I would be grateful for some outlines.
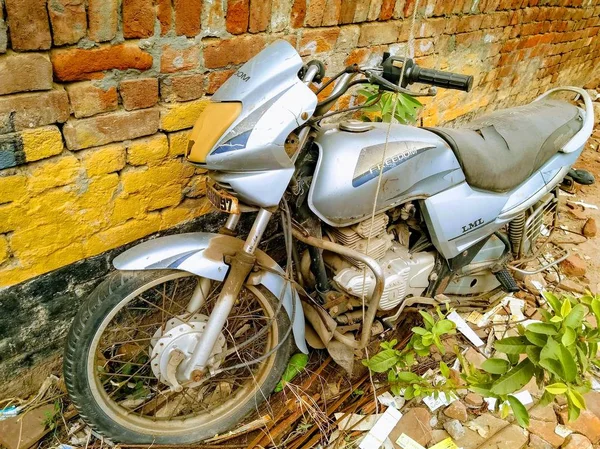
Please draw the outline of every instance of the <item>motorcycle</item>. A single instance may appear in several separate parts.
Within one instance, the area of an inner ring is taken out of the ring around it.
[[[565,255],[560,253],[539,267],[530,267],[557,222],[558,187],[590,137],[594,120],[591,99],[584,90],[572,86],[552,89],[526,105],[494,112],[458,128],[427,128],[352,120],[323,124],[329,116],[349,110],[329,112],[338,99],[354,86],[368,82],[386,91],[418,96],[408,87],[416,82],[431,86],[426,95],[434,94],[435,87],[470,91],[473,77],[419,67],[413,60],[386,54],[378,67],[350,66],[323,83],[324,65],[316,60],[305,65],[296,50],[285,41],[276,41],[244,65],[214,94],[191,132],[185,160],[208,171],[207,198],[228,217],[219,233],[198,232],[160,237],[137,245],[114,258],[115,272],[98,286],[77,314],[66,341],[64,373],[67,389],[82,418],[101,434],[115,441],[142,444],[181,444],[198,442],[230,429],[267,398],[278,383],[293,351],[308,352],[307,340],[315,348],[343,347],[355,352],[368,346],[374,321],[393,326],[407,305],[437,303],[440,298],[466,300],[497,291],[518,289],[513,273],[530,274],[558,263]],[[279,212],[287,258],[285,268],[258,247],[270,221]],[[246,239],[236,238],[241,213],[257,213]],[[549,96],[561,90],[577,94],[585,108]],[[321,84],[318,93],[335,82],[332,93],[320,102],[311,84]]]

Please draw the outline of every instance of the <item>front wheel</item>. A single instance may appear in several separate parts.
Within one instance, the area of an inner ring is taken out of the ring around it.
[[[99,285],[86,301],[75,318],[67,339],[64,361],[64,377],[69,394],[82,417],[98,432],[115,441],[136,444],[186,444],[198,442],[230,429],[267,398],[279,380],[289,359],[293,338],[282,341],[290,325],[288,317],[274,296],[262,287],[247,286],[242,289],[211,355],[208,372],[204,379],[184,385],[182,391],[174,392],[165,381],[165,368],[169,363],[169,351],[175,349],[186,355],[198,340],[223,283],[213,281],[202,308],[191,313],[187,309],[193,293],[201,279],[186,272],[161,270],[115,272]]]

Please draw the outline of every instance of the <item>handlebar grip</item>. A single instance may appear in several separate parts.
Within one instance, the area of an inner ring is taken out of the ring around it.
[[[467,92],[471,90],[473,83],[473,76],[458,74],[432,69],[426,69],[415,65],[410,68],[409,78],[411,83],[417,82],[437,86],[443,88],[461,90]]]

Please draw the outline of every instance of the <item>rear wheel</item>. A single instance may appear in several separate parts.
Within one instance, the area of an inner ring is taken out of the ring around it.
[[[176,348],[184,354],[190,352],[201,334],[222,285],[212,281],[206,301],[200,310],[189,313],[186,309],[200,278],[180,271],[141,271],[137,272],[115,272],[99,285],[79,311],[68,335],[64,365],[65,381],[72,400],[83,418],[99,432],[115,441],[142,444],[181,444],[197,442],[230,429],[268,397],[284,371],[290,355],[292,342],[291,338],[280,344],[290,325],[287,315],[274,296],[262,287],[247,286],[243,288],[229,316],[225,327],[211,355],[210,369],[203,379],[184,385],[182,391],[174,393],[165,380],[170,351]]]

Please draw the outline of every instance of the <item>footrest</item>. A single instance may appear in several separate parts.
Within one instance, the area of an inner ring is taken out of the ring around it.
[[[507,268],[501,270],[494,273],[495,276],[501,285],[502,289],[507,292],[516,292],[520,290],[518,285],[512,275]]]

